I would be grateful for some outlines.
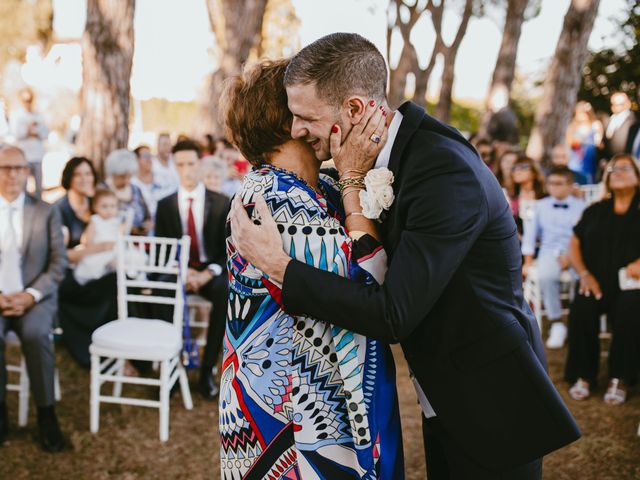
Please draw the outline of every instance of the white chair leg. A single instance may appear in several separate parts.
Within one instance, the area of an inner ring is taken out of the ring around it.
[[[91,357],[91,375],[90,398],[90,431],[95,434],[99,429],[99,406],[100,384],[100,356],[92,354]]]
[[[116,397],[121,397],[122,393],[122,382],[118,381],[119,382],[114,382],[113,389],[113,396]],[[116,371],[116,372],[118,376],[123,376],[124,374],[125,361],[124,359],[116,360],[117,364],[118,362],[118,367]]]
[[[59,402],[61,399],[61,390],[59,376],[59,372],[57,368],[56,368],[54,372],[54,396],[55,400]]]
[[[160,367],[160,379],[161,383],[160,388],[160,409],[159,413],[160,417],[160,440],[165,443],[169,437],[169,396],[170,390],[169,379],[170,375],[169,366],[169,361],[162,361]]]
[[[187,374],[185,368],[179,360],[178,364],[179,374],[179,379],[184,407],[188,410],[192,410],[193,406],[188,380]]]
[[[18,423],[20,427],[26,426],[28,422],[29,399],[30,395],[30,384],[24,356],[21,356],[19,386],[20,384],[19,397],[19,402]]]

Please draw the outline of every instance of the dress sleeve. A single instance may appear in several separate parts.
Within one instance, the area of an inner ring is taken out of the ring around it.
[[[592,205],[584,210],[580,219],[573,229],[575,236],[582,242],[584,239],[586,232],[593,220],[594,213],[594,209],[597,205]]]

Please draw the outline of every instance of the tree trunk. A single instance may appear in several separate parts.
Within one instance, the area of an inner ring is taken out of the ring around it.
[[[486,107],[489,111],[489,100],[493,92],[498,88],[506,88],[506,91],[510,94],[515,75],[517,50],[520,38],[525,15],[525,11],[529,3],[529,0],[508,0],[505,22],[502,39],[486,100]],[[484,115],[480,130],[481,135],[486,134],[490,115]]]
[[[473,8],[474,0],[466,0],[461,22],[453,42],[450,46],[443,48],[444,64],[439,100],[436,108],[435,115],[441,121],[447,123],[450,117],[452,102],[452,95],[454,79],[455,62],[460,45],[466,33],[469,21],[473,13]]]
[[[130,109],[130,80],[134,48],[134,31],[133,27],[135,0],[88,0],[86,25],[82,40],[83,79],[81,115],[82,121],[77,143],[77,152],[90,158],[102,176],[104,159],[113,149],[126,148],[129,134],[128,126]]]
[[[211,76],[207,102],[202,109],[202,120],[199,125],[199,129],[203,132],[221,136],[224,128],[220,122],[218,107],[220,97],[225,79],[233,75],[240,73],[243,65],[247,60],[253,48],[260,45],[263,20],[268,0],[245,0],[241,2],[236,0],[207,0],[207,7],[212,28],[216,38],[218,53],[218,68]]]
[[[582,76],[581,75],[588,51],[588,40],[594,24],[600,0],[572,0],[564,19],[563,28],[550,66],[545,79],[542,98],[535,115],[534,126],[528,143],[527,154],[535,160],[546,160],[553,146],[564,142],[566,129],[571,118]]]
[[[391,70],[390,74],[388,102],[392,108],[396,108],[404,102],[405,98],[405,92],[407,76],[413,69],[414,63],[417,64],[417,60],[415,57],[415,50],[411,44],[405,42],[401,54],[399,62],[396,68]]]

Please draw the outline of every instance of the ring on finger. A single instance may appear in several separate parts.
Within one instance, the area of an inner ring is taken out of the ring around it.
[[[370,140],[375,143],[380,143],[382,137],[379,135],[374,133],[370,136]]]

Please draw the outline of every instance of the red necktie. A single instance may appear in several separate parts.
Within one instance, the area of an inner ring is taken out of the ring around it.
[[[187,224],[187,234],[191,239],[189,255],[189,266],[192,268],[196,268],[201,265],[200,260],[199,245],[196,227],[195,220],[192,208],[193,198],[189,198],[189,202]]]

